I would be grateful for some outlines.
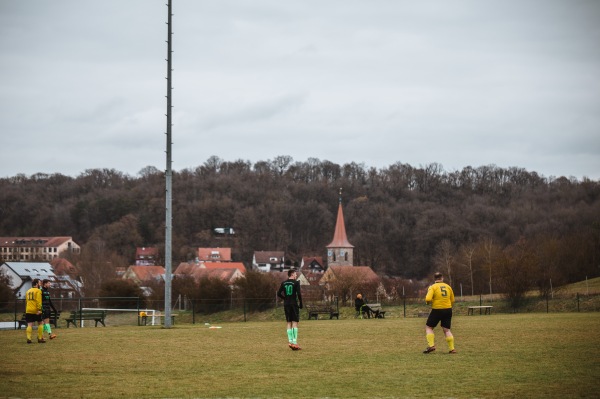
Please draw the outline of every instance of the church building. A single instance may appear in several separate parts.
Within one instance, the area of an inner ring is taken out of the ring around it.
[[[342,205],[341,188],[340,190],[338,212],[334,235],[332,242],[326,246],[327,250],[327,259],[328,267],[335,266],[353,266],[353,254],[354,246],[350,244],[347,238]]]

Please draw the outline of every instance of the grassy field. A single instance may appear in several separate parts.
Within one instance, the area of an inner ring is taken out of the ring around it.
[[[426,345],[422,318],[356,320],[304,320],[300,323],[299,342],[304,349],[295,353],[288,349],[284,321],[222,323],[220,329],[210,329],[204,325],[181,324],[172,328],[128,326],[54,330],[60,337],[45,344],[25,344],[25,331],[1,331],[0,397],[99,398],[424,398],[561,398],[600,397],[600,313],[563,313],[558,314],[526,314],[455,317],[453,327],[458,355],[449,355],[441,333],[437,331],[436,339],[438,352],[428,355],[421,354]]]

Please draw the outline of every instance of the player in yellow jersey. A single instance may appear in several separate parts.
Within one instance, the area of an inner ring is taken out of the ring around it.
[[[37,333],[38,337],[38,343],[44,343],[46,342],[43,337],[42,303],[42,292],[40,288],[40,280],[36,278],[32,280],[32,287],[27,291],[25,296],[26,300],[26,307],[25,314],[27,325],[26,331],[28,344],[32,343],[31,337],[32,339],[33,324],[38,321],[38,329]]]
[[[440,321],[447,342],[450,354],[455,354],[454,342],[454,338],[451,331],[452,307],[454,300],[454,294],[452,288],[447,284],[443,282],[443,274],[437,271],[434,275],[435,283],[429,286],[425,300],[427,304],[431,303],[432,309],[428,317],[426,324],[426,337],[428,346],[423,353],[427,354],[435,351],[434,329]]]

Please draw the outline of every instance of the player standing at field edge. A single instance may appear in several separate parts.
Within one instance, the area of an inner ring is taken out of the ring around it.
[[[299,310],[303,307],[299,281],[296,280],[298,275],[295,270],[288,270],[288,279],[281,283],[279,290],[277,292],[277,296],[284,301],[284,308],[287,324],[288,346],[293,350],[299,350],[302,348],[297,344],[299,316]]]
[[[43,336],[42,309],[42,292],[39,288],[40,280],[36,278],[32,280],[32,287],[25,293],[26,303],[25,317],[27,324],[26,332],[27,338],[27,343],[30,344],[32,343],[31,337],[32,339],[33,324],[38,321],[38,329],[37,333],[38,337],[38,343],[45,343]]]
[[[428,346],[423,353],[427,354],[435,351],[434,329],[441,321],[441,326],[444,332],[450,354],[457,353],[454,347],[454,338],[451,332],[452,306],[454,302],[454,294],[452,288],[447,284],[443,282],[443,274],[437,271],[434,275],[435,283],[429,286],[425,299],[426,303],[431,303],[432,309],[428,317],[426,324],[426,337]]]
[[[42,289],[42,311],[44,324],[43,327],[43,331],[48,333],[50,340],[56,338],[56,334],[52,333],[50,322],[51,309],[56,315],[57,311],[52,302],[49,290],[50,284],[50,280],[44,279],[42,282],[41,291]]]

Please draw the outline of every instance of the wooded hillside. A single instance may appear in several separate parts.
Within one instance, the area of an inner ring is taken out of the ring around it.
[[[355,265],[370,265],[377,273],[412,278],[423,278],[434,269],[441,268],[473,287],[484,287],[489,278],[493,257],[500,253],[513,254],[518,270],[534,255],[538,275],[541,267],[567,282],[600,275],[600,181],[546,177],[518,168],[503,169],[492,165],[447,172],[438,163],[415,167],[400,162],[379,170],[354,163],[341,165],[311,158],[304,162],[294,162],[289,155],[255,163],[241,160],[228,162],[214,156],[195,169],[187,169],[173,173],[173,263],[194,258],[197,247],[232,247],[233,260],[249,263],[255,250],[283,250],[288,258],[299,261],[301,256],[325,255],[325,246],[332,240],[340,187],[348,238],[355,247]],[[103,256],[119,256],[131,265],[136,246],[164,246],[165,190],[164,173],[153,167],[146,167],[133,177],[112,169],[87,170],[75,178],[57,174],[21,175],[0,179],[0,236],[71,236],[83,247],[92,242],[101,243]],[[220,238],[212,230],[219,227],[234,227],[236,235]]]

